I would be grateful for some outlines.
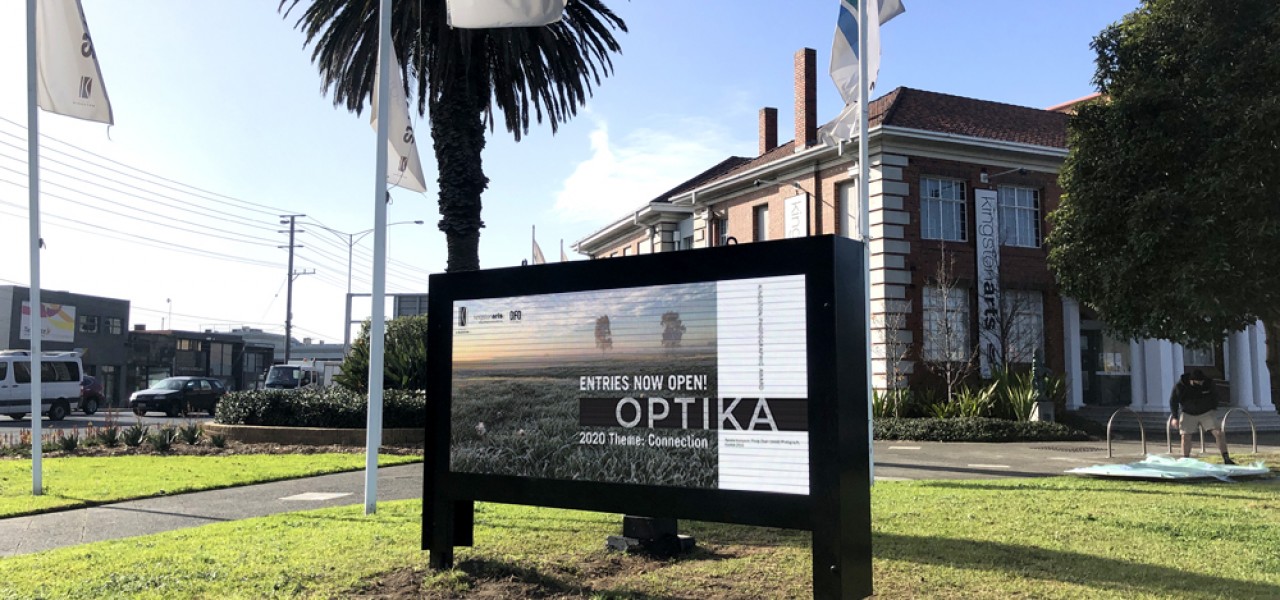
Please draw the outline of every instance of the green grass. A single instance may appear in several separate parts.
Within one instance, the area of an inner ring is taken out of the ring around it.
[[[0,460],[0,518],[31,514],[124,500],[235,486],[360,469],[364,466],[365,454],[324,453],[320,454],[254,454],[199,456],[164,456],[142,455],[130,456],[49,458],[42,461],[44,494],[36,497],[31,494],[32,477],[30,460]],[[383,454],[378,462],[385,466],[420,461],[421,457]]]
[[[354,506],[223,523],[139,538],[104,542],[0,560],[0,598],[210,598],[345,597],[369,592],[397,597],[698,598],[810,598],[809,535],[800,532],[688,522],[681,529],[698,537],[699,549],[689,557],[668,561],[606,553],[603,539],[621,528],[617,515],[488,504],[477,505],[476,547],[457,549],[457,570],[441,573],[426,572],[426,554],[418,551],[420,502],[381,503],[377,516],[367,518]],[[1033,480],[881,482],[873,490],[875,589],[880,598],[1280,598],[1280,558],[1274,547],[1280,536],[1280,482],[1270,481],[1234,484],[1174,484],[1054,478]],[[391,573],[388,586],[370,590],[370,583]]]

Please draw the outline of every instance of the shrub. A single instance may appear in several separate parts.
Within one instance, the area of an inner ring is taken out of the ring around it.
[[[1006,370],[998,370],[994,373],[992,386],[996,389],[996,395],[1000,416],[1020,421],[1027,421],[1038,397],[1034,376],[1030,371],[1022,372],[1017,372]],[[1046,395],[1045,401],[1051,399]]]
[[[219,402],[215,419],[217,423],[250,425],[341,428],[364,428],[367,424],[367,397],[337,386],[327,388],[292,390],[260,390],[229,393]],[[383,428],[423,428],[426,424],[426,393],[418,391],[385,390],[383,401]]]
[[[109,448],[118,446],[121,442],[121,429],[116,425],[110,424],[95,430],[95,436],[98,443]]]
[[[170,450],[178,435],[177,428],[168,425],[160,427],[155,433],[147,436],[147,441],[156,452],[166,452]]]
[[[60,450],[70,453],[78,448],[80,440],[80,433],[77,427],[69,431],[63,430],[56,430],[55,439],[55,443]]]
[[[420,390],[426,388],[426,359],[427,315],[394,318],[387,322],[384,338],[384,357],[383,384],[385,390]],[[335,382],[348,389],[361,394],[367,393],[369,362],[369,324],[366,320],[343,363],[341,373],[335,377]]]
[[[225,448],[227,439],[225,435],[221,434],[211,434],[209,438],[211,445],[217,448]]]
[[[147,439],[149,431],[149,427],[140,423],[135,423],[123,431],[123,441],[127,447],[138,447]]]
[[[1012,421],[992,418],[912,419],[885,418],[874,420],[874,437],[878,440],[903,440],[957,442],[1006,442],[1075,441],[1090,439],[1086,434],[1056,422],[1032,421]]]
[[[203,430],[199,423],[189,422],[177,428],[177,437],[188,445],[196,445],[202,436]]]

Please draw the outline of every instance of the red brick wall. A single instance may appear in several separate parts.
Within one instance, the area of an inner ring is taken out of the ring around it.
[[[996,189],[997,185],[1015,185],[1040,189],[1042,239],[1049,232],[1049,226],[1045,216],[1057,206],[1061,192],[1055,174],[1033,172],[1023,175],[1012,173],[993,178],[986,184],[979,182],[983,165],[917,157],[910,157],[908,166],[903,169],[903,180],[910,188],[903,207],[911,216],[911,223],[905,227],[905,239],[912,245],[907,267],[912,271],[912,284],[907,291],[907,297],[914,305],[906,326],[917,335],[911,353],[920,358],[923,347],[923,290],[935,278],[942,254],[939,240],[923,240],[920,213],[920,186],[922,177],[938,177],[962,180],[966,183],[967,242],[946,242],[947,253],[955,259],[953,275],[961,286],[969,288],[971,343],[976,343],[977,325],[976,298],[972,289],[977,279],[974,222],[974,189]],[[1039,248],[1000,246],[1001,289],[1041,291],[1043,301],[1046,365],[1057,374],[1064,374],[1062,307],[1051,272],[1047,268],[1047,250],[1043,245]],[[923,365],[918,364],[913,382],[923,383],[931,379]],[[989,173],[999,173],[1007,169],[1003,167],[985,166]]]

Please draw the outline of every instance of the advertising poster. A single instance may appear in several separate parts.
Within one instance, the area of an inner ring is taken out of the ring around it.
[[[56,342],[74,342],[76,319],[76,307],[56,304],[41,303],[42,308],[39,321],[41,326],[42,340]],[[23,301],[21,306],[20,329],[20,340],[30,340],[32,323],[31,312],[31,304],[27,301]]]
[[[804,275],[455,301],[452,308],[453,354],[450,470],[458,472],[597,482],[756,491],[805,495],[809,494],[809,452],[805,283]]]

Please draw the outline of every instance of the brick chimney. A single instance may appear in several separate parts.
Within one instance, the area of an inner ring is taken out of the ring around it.
[[[816,82],[816,50],[808,48],[804,48],[796,52],[794,60],[795,122],[795,150],[800,151],[815,144],[817,135]]]
[[[778,146],[778,135],[777,108],[765,107],[760,110],[759,117],[759,155],[762,155]]]

